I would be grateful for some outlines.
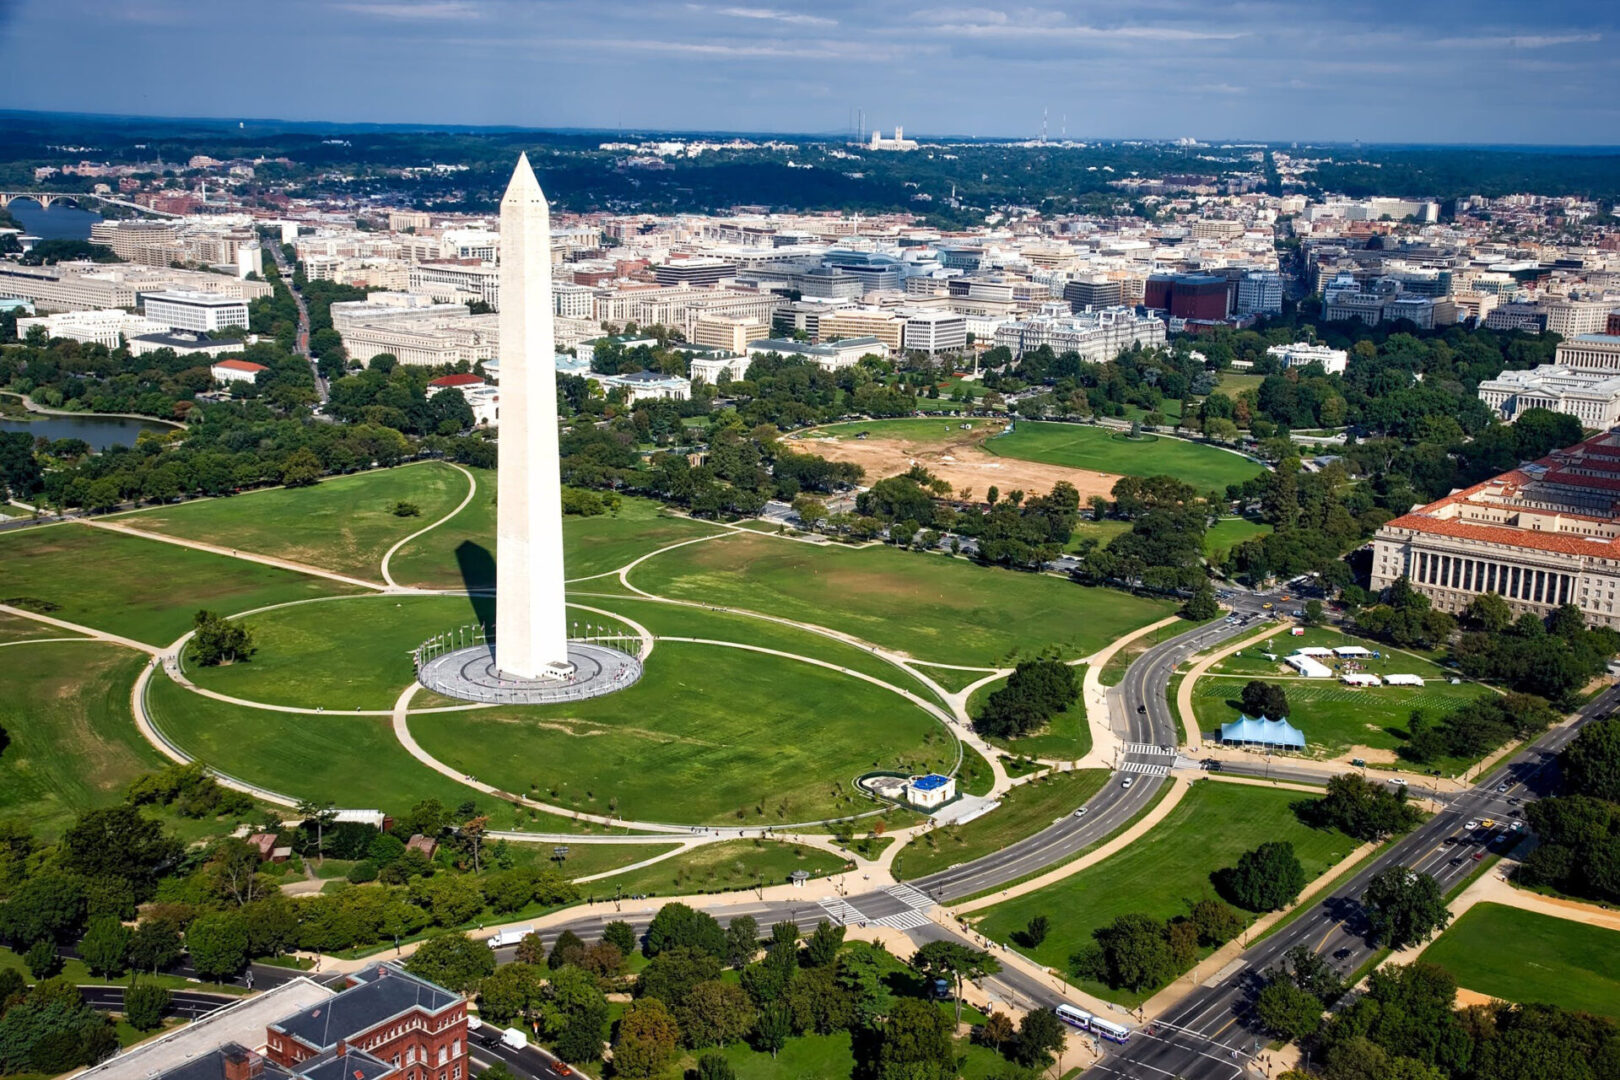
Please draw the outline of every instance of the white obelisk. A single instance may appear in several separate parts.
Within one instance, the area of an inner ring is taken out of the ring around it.
[[[496,665],[504,675],[525,679],[563,676],[568,667],[551,273],[549,209],[526,155],[521,156],[501,203],[500,234],[500,366],[499,389]]]

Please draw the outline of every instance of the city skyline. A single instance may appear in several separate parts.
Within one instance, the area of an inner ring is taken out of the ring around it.
[[[0,37],[14,57],[13,109],[353,123],[843,134],[864,114],[865,128],[995,138],[1035,137],[1045,127],[1049,138],[1179,138],[1605,146],[1620,128],[1619,78],[1605,48],[1617,31],[1614,12],[1592,2],[1547,4],[1533,12],[1503,3],[1363,6],[1352,11],[1305,11],[1282,3],[1195,5],[1169,0],[1137,7],[1129,18],[1101,5],[1023,4],[937,10],[914,4],[549,3],[532,0],[295,0],[268,10],[237,2],[203,6],[165,0],[110,11],[82,0],[51,4],[20,0],[0,7]],[[133,50],[164,70],[163,80],[129,80],[121,63]],[[243,41],[251,41],[263,65],[243,67]],[[62,78],[63,49],[77,57],[71,78]]]

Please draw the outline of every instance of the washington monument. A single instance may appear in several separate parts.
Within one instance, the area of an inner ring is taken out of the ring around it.
[[[501,675],[520,679],[565,678],[571,670],[566,621],[551,272],[549,211],[546,199],[525,154],[520,158],[500,206],[500,404],[498,452],[497,601],[495,663]]]

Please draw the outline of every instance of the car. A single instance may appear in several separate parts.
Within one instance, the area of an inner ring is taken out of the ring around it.
[[[1485,850],[1475,851],[1472,857],[1474,861],[1478,861],[1482,860],[1485,854]]]
[[[1498,784],[1495,789],[1497,793],[1506,793],[1509,789],[1509,784],[1505,782]]]
[[[1122,781],[1121,787],[1124,789],[1128,789],[1132,787],[1134,783],[1134,778],[1127,776]]]
[[[1496,827],[1495,819],[1485,818],[1480,823],[1483,828],[1488,829],[1492,829]]]
[[[1458,840],[1455,836],[1448,836],[1443,839],[1443,844],[1447,846],[1457,844]]]
[[[1458,856],[1449,860],[1449,864],[1454,866],[1462,864],[1464,860],[1462,856]]]
[[[1280,601],[1286,602],[1291,600],[1293,596],[1285,594],[1280,597]]]
[[[1408,781],[1403,778],[1397,777],[1392,777],[1387,780],[1389,784],[1402,787],[1406,787],[1409,786]]]
[[[1342,960],[1348,958],[1351,954],[1351,949],[1348,947],[1342,947],[1334,952],[1333,955],[1334,959]]]
[[[1514,832],[1519,832],[1524,830],[1524,822],[1521,820],[1514,820],[1509,824],[1509,829]]]
[[[1147,712],[1147,708],[1145,704],[1142,704],[1137,706],[1137,712],[1140,714],[1144,714]]]
[[[1479,821],[1471,819],[1465,823],[1464,827],[1466,830],[1473,831],[1478,829],[1480,825]]]
[[[1262,604],[1262,610],[1272,610],[1274,606],[1271,602],[1266,602]]]
[[[566,1077],[573,1075],[573,1070],[567,1063],[559,1060],[551,1063],[549,1068],[554,1075]]]
[[[1083,818],[1088,812],[1088,807],[1083,806],[1075,810],[1072,815],[1075,818]]]

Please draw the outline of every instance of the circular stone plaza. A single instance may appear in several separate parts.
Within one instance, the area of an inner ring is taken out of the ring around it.
[[[485,703],[514,704],[539,704],[575,701],[601,696],[627,688],[639,680],[643,671],[640,659],[624,651],[595,642],[575,640],[568,643],[569,666],[553,675],[530,679],[518,678],[497,669],[494,643],[480,643],[432,655],[418,664],[418,680],[423,686],[446,697]]]

